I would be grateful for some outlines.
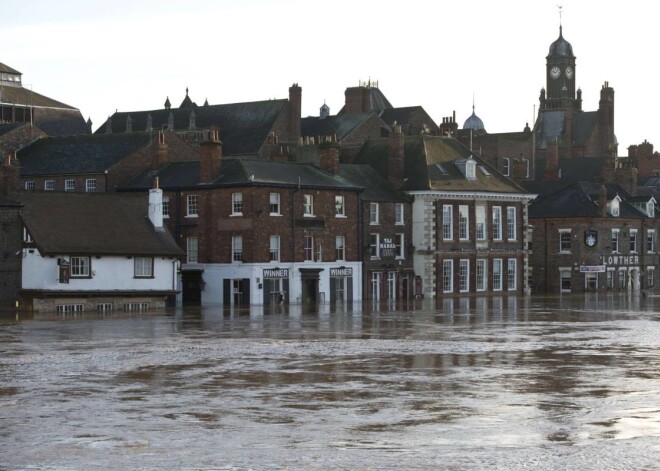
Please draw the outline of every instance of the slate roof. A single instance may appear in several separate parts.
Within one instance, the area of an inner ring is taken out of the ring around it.
[[[341,164],[339,170],[339,175],[351,182],[364,188],[361,199],[365,201],[392,202],[401,202],[405,197],[399,191],[393,190],[389,187],[388,181],[386,180],[369,165],[347,164]]]
[[[167,129],[170,115],[174,117],[174,130],[179,131],[190,130],[190,115],[194,110],[195,116],[195,125],[197,129],[218,128],[223,145],[223,155],[249,155],[258,153],[278,118],[286,109],[289,100],[282,99],[253,102],[189,107],[126,112],[117,112],[110,116],[112,133],[122,133],[126,131],[126,118],[131,117],[133,131],[146,131],[148,116],[151,116],[153,129]],[[96,130],[95,134],[105,134],[107,123]]]
[[[167,230],[156,231],[148,218],[148,194],[131,195],[111,193],[24,193],[19,197],[24,206],[21,217],[34,242],[42,255],[121,255],[144,256],[181,256],[183,253]]]
[[[376,111],[385,109],[392,108],[391,104],[380,90],[379,88],[375,87],[369,87],[369,111]],[[341,109],[338,114],[345,114],[345,104]]]
[[[23,205],[18,201],[4,197],[0,196],[0,207],[19,207]]]
[[[159,186],[164,189],[184,188],[189,189],[221,187],[256,186],[271,186],[334,189],[343,189],[353,191],[361,191],[362,187],[351,182],[339,175],[333,175],[311,164],[305,163],[279,162],[251,160],[245,159],[222,159],[221,175],[211,184],[199,184],[199,162],[181,162],[164,164],[158,172]],[[151,171],[145,171],[121,190],[132,190],[149,188],[155,174]]]
[[[558,165],[560,170],[560,185],[563,186],[580,181],[599,181],[603,169],[607,164],[607,159],[591,157],[575,157],[567,159],[559,159]],[[546,158],[537,158],[535,165],[535,178],[538,180],[543,180],[547,161]]]
[[[560,189],[557,191],[538,198],[529,205],[529,218],[589,218],[600,217],[599,199],[601,184],[593,182],[576,182]],[[609,184],[605,185],[608,202],[618,195],[621,199],[619,218],[647,218],[646,214],[637,209],[631,204],[631,197],[623,188],[615,184]]]
[[[10,67],[3,63],[0,63],[0,73],[4,72],[7,73],[17,74],[21,74],[20,72]]]
[[[315,117],[306,117],[301,120],[301,135],[314,137],[336,135],[338,142],[342,140],[363,123],[373,116],[373,113],[354,113],[348,114],[329,116],[325,118]]]
[[[21,176],[100,173],[110,168],[118,162],[150,144],[152,137],[150,132],[130,133],[104,135],[83,135],[67,137],[51,137],[40,139],[19,151],[17,155],[21,166]]]
[[[547,149],[548,145],[552,145],[557,137],[560,141],[565,138],[565,110],[548,110],[540,113],[535,131],[537,134],[538,148]],[[573,117],[573,147],[584,147],[593,133],[597,125],[598,111],[583,112],[585,111],[575,111]]]
[[[45,96],[21,86],[2,86],[0,89],[0,102],[10,104],[40,107],[47,107],[71,109],[76,109],[73,107]]]
[[[426,125],[430,133],[436,133],[440,130],[437,125],[424,109],[422,106],[412,106],[408,107],[387,108],[378,110],[378,114],[384,122],[391,126],[396,122],[398,124],[407,124],[413,126],[417,126]],[[423,123],[420,123],[420,118]]]
[[[495,169],[482,160],[473,156],[477,165],[475,181],[466,179],[457,165],[459,161],[466,159],[471,155],[470,151],[457,140],[449,137],[429,136],[406,136],[404,147],[404,182],[401,190],[414,191],[470,191],[504,193],[525,193],[524,189],[506,178]],[[371,139],[363,147],[354,160],[355,163],[372,165],[383,177],[387,176],[388,170],[387,156],[388,152],[388,139]]]

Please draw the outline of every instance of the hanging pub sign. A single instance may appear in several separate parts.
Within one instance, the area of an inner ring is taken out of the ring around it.
[[[70,277],[70,265],[69,261],[63,258],[58,258],[59,274],[59,283],[68,284]]]
[[[593,247],[597,245],[598,241],[598,234],[596,230],[588,230],[584,232],[584,242],[587,247]]]

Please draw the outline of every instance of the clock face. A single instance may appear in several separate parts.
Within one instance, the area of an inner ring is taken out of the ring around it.
[[[573,75],[573,71],[571,67],[572,66],[567,66],[565,70],[565,74],[568,79],[571,79]]]
[[[553,66],[550,72],[551,77],[554,79],[560,78],[559,77],[561,73],[560,68],[557,66]]]

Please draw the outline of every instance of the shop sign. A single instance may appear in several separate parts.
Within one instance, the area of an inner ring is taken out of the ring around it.
[[[380,254],[382,258],[395,257],[396,253],[395,254],[396,247],[394,241],[392,237],[384,237],[380,245]]]
[[[635,255],[611,255],[609,256],[602,256],[601,258],[603,265],[625,265],[623,266],[631,265],[629,266],[639,265],[639,256]]]
[[[353,274],[353,269],[349,267],[340,267],[338,268],[330,268],[330,276],[335,277],[339,277],[352,276]]]
[[[264,269],[263,272],[263,278],[268,279],[288,278],[289,276],[289,269],[284,269],[276,268],[274,269]]]
[[[580,266],[580,272],[585,273],[603,273],[607,270],[606,269],[605,265],[597,265],[593,266]]]

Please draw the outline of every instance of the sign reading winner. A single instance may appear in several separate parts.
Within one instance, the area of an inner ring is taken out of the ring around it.
[[[264,269],[263,272],[263,278],[273,279],[282,278],[288,278],[289,276],[289,269],[281,269],[278,268],[274,269]]]

